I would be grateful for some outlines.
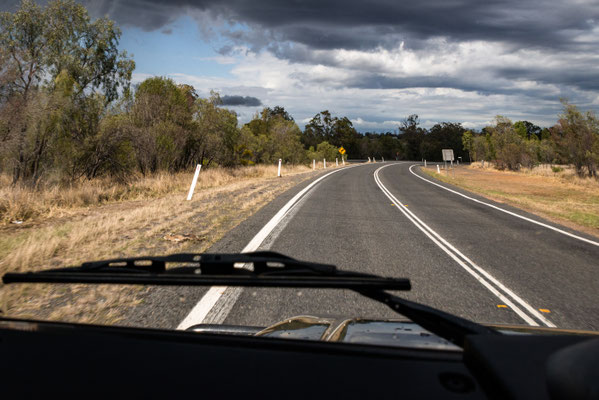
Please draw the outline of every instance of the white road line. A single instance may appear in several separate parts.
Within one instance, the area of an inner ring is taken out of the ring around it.
[[[532,219],[516,213],[503,209],[492,204],[490,204],[463,194],[427,179],[420,176],[411,169],[419,164],[413,164],[409,169],[412,174],[422,180],[470,200],[487,206],[516,217],[538,225],[562,234],[585,242],[599,247],[599,242],[588,239],[568,232],[563,230],[538,221]]]
[[[497,289],[501,290],[547,326],[552,327],[556,326],[549,321],[537,311],[512,291],[467,257],[433,230],[409,210],[383,185],[378,175],[380,170],[395,164],[391,164],[380,168],[375,171],[374,176],[376,183],[383,192],[403,214],[434,242],[438,246],[484,286],[490,291],[504,302],[520,316],[524,321],[533,326],[539,326],[536,322],[502,293]],[[485,280],[483,276],[496,285],[498,289]],[[466,261],[471,267],[465,264]]]
[[[256,251],[264,241],[306,193],[325,178],[337,172],[358,166],[363,164],[359,164],[335,170],[322,176],[311,183],[298,193],[281,208],[272,218],[254,237],[245,247],[241,253]],[[209,289],[181,323],[177,327],[178,330],[184,330],[193,325],[203,323],[206,317],[228,288],[225,286],[214,286]]]

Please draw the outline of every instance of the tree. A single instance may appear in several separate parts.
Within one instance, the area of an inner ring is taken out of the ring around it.
[[[410,160],[421,160],[421,144],[424,138],[425,130],[419,127],[420,124],[418,115],[412,114],[403,120],[401,125],[399,126],[400,136],[400,140],[404,146],[404,151],[403,158]]]
[[[188,101],[186,89],[178,87],[171,79],[160,77],[151,77],[139,84],[135,93],[135,99],[129,114],[131,123],[130,130],[139,170],[144,174],[155,172],[161,169],[174,170],[181,169],[193,152],[189,147],[191,139],[187,136],[193,125],[192,120],[195,109],[195,104]]]
[[[492,158],[492,153],[489,138],[485,135],[481,134],[473,137],[472,146],[472,156],[474,161],[490,161]]]
[[[60,142],[83,145],[85,138],[97,133],[99,113],[87,113],[90,107],[96,110],[97,100],[102,99],[104,107],[117,98],[121,89],[127,92],[134,64],[125,52],[118,52],[119,30],[112,21],[102,18],[92,22],[85,8],[71,0],[53,0],[44,9],[29,0],[23,0],[15,13],[0,13],[0,20],[0,100],[0,115],[5,111],[21,115],[17,124],[10,124],[3,137],[4,145],[9,146],[12,160],[8,161],[13,170],[13,181],[28,179],[34,182],[39,178],[39,161],[54,158],[45,152],[57,149],[47,145],[56,137],[48,137],[60,132]],[[66,114],[58,118],[56,111],[46,116],[53,120],[41,121],[39,109],[54,103],[59,98],[71,104],[61,108]],[[41,132],[42,127],[54,124],[57,120],[61,120],[60,129]],[[68,82],[68,99],[64,97],[64,86]],[[77,146],[77,152],[65,153],[69,156],[82,150]]]
[[[307,156],[309,160],[313,159],[319,162],[325,159],[331,162],[338,156],[338,148],[325,141],[323,141],[317,145],[316,151],[311,145],[307,152]]]
[[[514,125],[515,130],[522,138],[527,140],[536,139],[541,139],[541,131],[542,131],[540,127],[528,121],[517,121]]]
[[[359,136],[352,123],[347,117],[333,117],[329,111],[325,110],[315,115],[305,127],[304,131],[301,137],[302,142],[306,148],[316,146],[321,142],[326,141],[334,146],[340,147],[343,146],[346,150],[349,157],[354,157],[358,152],[358,146],[357,144]]]
[[[556,145],[556,150],[562,161],[574,164],[578,175],[581,176],[587,175],[593,177],[597,177],[597,166],[599,163],[599,121],[595,115],[591,112],[583,114],[579,111],[577,107],[562,100],[564,110],[555,126],[551,128],[552,135],[552,139]]]
[[[288,116],[282,107],[275,107],[276,112],[269,108],[264,108],[261,113],[256,114],[253,120],[243,126],[241,134],[242,142],[238,152],[243,156],[245,154],[246,159],[251,156],[251,163],[265,162],[266,163],[275,163],[280,157],[284,162],[296,164],[305,161],[305,152],[300,140],[301,132],[299,128],[292,118]]]
[[[463,149],[468,152],[468,155],[469,161],[473,161],[471,156],[473,149],[473,135],[472,131],[468,130],[467,131],[463,133],[462,138]]]
[[[278,116],[282,117],[284,120],[293,122],[294,120],[291,116],[284,108],[280,106],[276,106],[272,109],[268,108],[266,108],[269,118],[274,118],[272,117]]]
[[[495,160],[498,168],[502,169],[507,168],[511,170],[518,170],[522,165],[531,166],[535,164],[537,159],[536,143],[530,143],[517,132],[514,126],[508,118],[498,115],[496,118],[496,126],[488,128],[491,133],[491,141],[495,154]]]
[[[453,149],[455,158],[462,157],[464,156],[463,149],[462,136],[466,130],[459,123],[455,123],[443,122],[444,123],[435,124],[428,132],[424,131],[424,136],[422,139],[420,149],[422,158],[430,160],[442,160],[442,149]]]

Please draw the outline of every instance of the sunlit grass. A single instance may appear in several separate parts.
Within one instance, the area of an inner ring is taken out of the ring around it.
[[[182,193],[188,190],[193,176],[193,172],[171,174],[161,173],[149,176],[138,176],[133,178],[126,184],[115,182],[109,179],[82,180],[69,185],[61,185],[57,184],[44,186],[36,189],[21,185],[13,186],[10,182],[10,177],[6,175],[0,175],[0,224],[6,224],[15,221],[29,221],[68,214],[71,210],[86,207],[129,200],[147,200],[178,192]],[[275,177],[277,173],[277,166],[271,165],[258,165],[254,166],[235,168],[208,168],[200,173],[196,189],[199,190],[222,186],[236,181],[257,178]],[[282,167],[282,175],[286,175],[309,171],[308,167],[301,165]]]
[[[439,174],[432,168],[422,168],[424,172],[442,181],[455,185],[498,201],[513,205],[565,225],[599,236],[599,182],[594,179],[577,177],[572,168],[562,166],[560,171],[556,172],[551,168],[543,166],[535,169],[525,169],[519,172],[500,171],[490,168],[481,168],[479,163],[472,166],[457,168],[448,175],[443,172]]]

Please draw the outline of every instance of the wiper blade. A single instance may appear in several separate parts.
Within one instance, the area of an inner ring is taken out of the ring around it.
[[[237,286],[272,287],[332,288],[394,290],[411,290],[410,279],[380,277],[376,275],[338,270],[334,265],[323,264],[301,261],[275,252],[263,251],[250,253],[230,254],[208,254],[182,253],[164,256],[121,258],[83,263],[81,266],[44,270],[38,272],[8,273],[3,276],[3,283],[75,283],[98,284],[135,284],[197,286],[216,286],[220,285]],[[168,263],[177,265],[167,269]]]
[[[100,284],[132,284],[198,286],[300,287],[305,288],[338,288],[349,289],[387,305],[396,312],[407,317],[431,332],[463,348],[465,336],[475,334],[498,334],[495,330],[427,306],[400,298],[383,290],[411,290],[410,279],[382,277],[370,274],[338,270],[334,265],[314,263],[297,260],[275,252],[264,251],[250,253],[230,254],[207,254],[181,253],[161,257],[157,256],[114,259],[84,263],[78,267],[71,267],[23,273],[8,273],[3,276],[3,283],[77,283]],[[166,268],[168,264],[175,264],[174,268]]]

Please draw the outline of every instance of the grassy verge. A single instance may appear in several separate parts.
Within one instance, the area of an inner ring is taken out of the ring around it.
[[[571,169],[565,168],[555,173],[551,168],[543,167],[517,172],[500,171],[490,168],[483,168],[476,164],[471,166],[457,168],[448,176],[443,172],[437,175],[435,167],[422,168],[425,173],[437,179],[482,195],[493,200],[512,205],[564,225],[599,237],[599,183],[595,180],[576,177]]]
[[[130,200],[145,200],[152,199],[173,193],[188,190],[193,176],[193,171],[186,173],[179,173],[175,174],[161,173],[149,176],[139,176],[124,184],[119,184],[107,179],[82,180],[69,185],[52,185],[35,189],[25,186],[11,186],[9,175],[0,175],[0,224],[8,224],[14,221],[37,221],[52,217],[69,215],[73,211],[78,212],[81,208]],[[222,186],[241,180],[272,177],[276,176],[277,166],[259,165],[250,167],[236,168],[210,168],[203,171],[199,176],[196,188],[200,190]],[[281,169],[283,175],[309,171],[307,166],[285,166]]]
[[[10,271],[27,271],[59,266],[78,264],[89,260],[142,254],[154,255],[178,252],[202,252],[222,237],[227,232],[281,193],[316,174],[306,167],[283,170],[283,178],[276,178],[276,167],[254,167],[236,170],[208,170],[202,173],[192,201],[184,200],[193,174],[156,177],[153,182],[140,182],[138,186],[148,188],[145,194],[129,196],[128,200],[117,197],[104,201],[93,200],[93,205],[84,206],[76,201],[71,203],[65,202],[64,195],[57,192],[39,194],[41,206],[32,199],[25,197],[31,203],[28,207],[46,211],[21,224],[6,224],[0,227],[0,274]],[[3,315],[20,317],[111,324],[118,322],[127,309],[139,303],[146,289],[141,287],[23,284],[0,286],[0,305]],[[98,192],[109,192],[114,189],[99,186]],[[83,193],[90,188],[78,188]]]

